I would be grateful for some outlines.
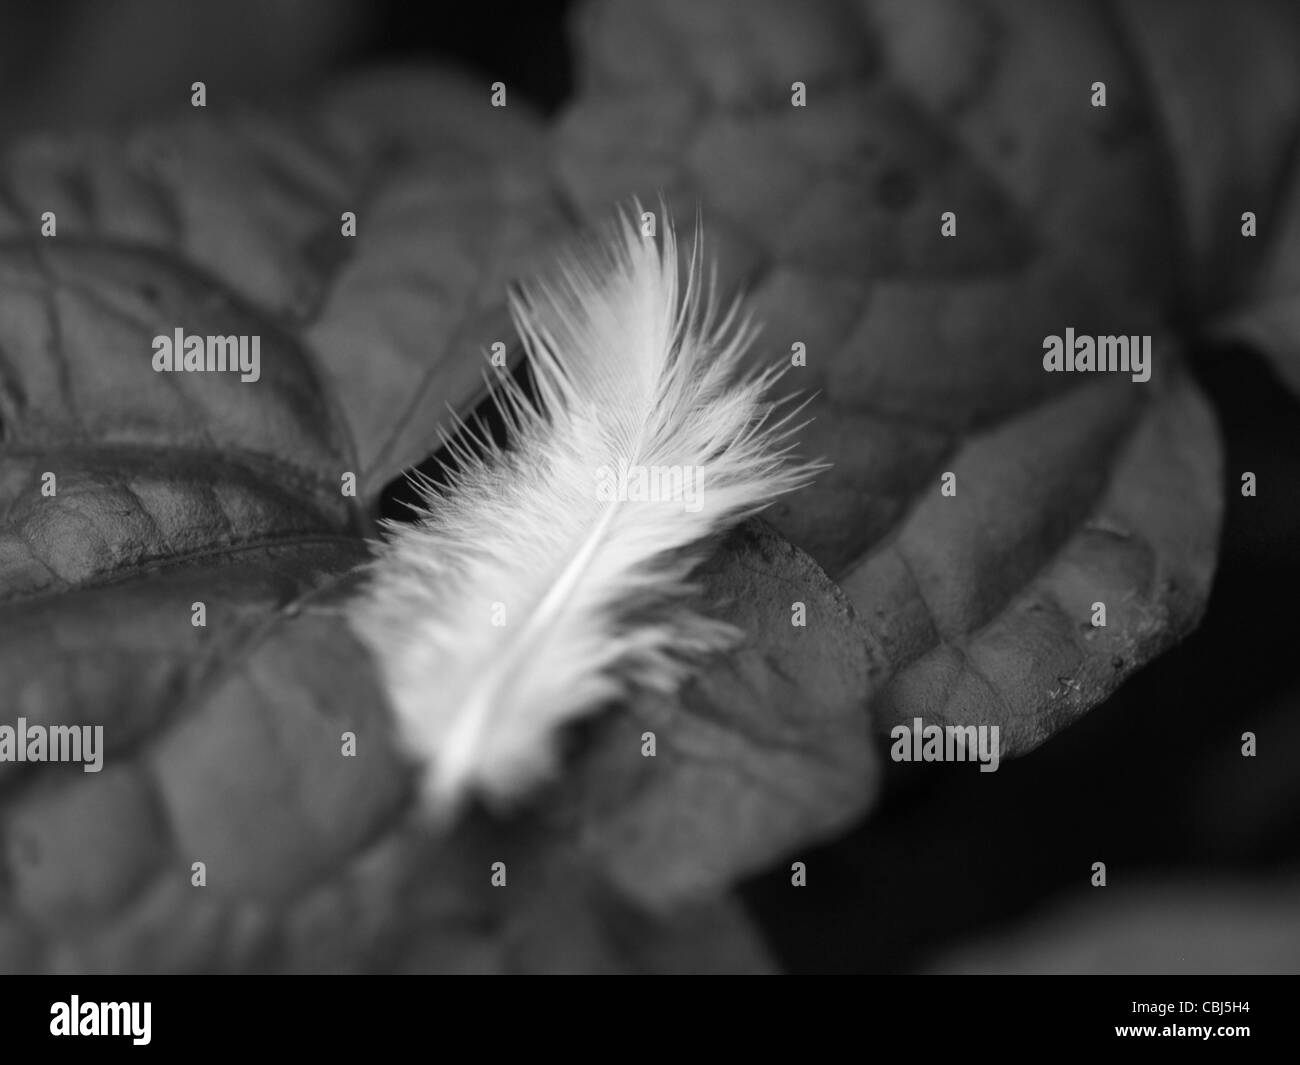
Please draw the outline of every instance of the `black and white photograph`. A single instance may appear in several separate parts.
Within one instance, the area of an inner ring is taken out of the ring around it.
[[[1280,996],[1300,965],[1300,256],[1300,4],[1290,0],[541,0],[532,4],[334,0],[8,0],[0,5],[0,969],[22,996],[0,1000],[0,1027],[31,1049],[194,1046],[196,1002],[235,1013],[308,988],[367,1016],[429,976],[872,976],[863,1023],[1000,1025],[1010,1048],[1211,1043],[1221,1055],[1293,1043]]]

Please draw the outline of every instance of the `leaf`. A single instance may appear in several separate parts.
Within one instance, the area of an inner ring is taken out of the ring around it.
[[[867,625],[894,678],[877,707],[880,724],[910,723],[915,716],[940,723],[1000,723],[1003,754],[1028,751],[1110,694],[1126,676],[1194,627],[1203,609],[1215,560],[1220,477],[1214,425],[1207,406],[1187,379],[1176,379],[1143,403],[1123,387],[1089,386],[969,441],[950,462],[960,487],[954,500],[933,495],[918,502],[883,545],[842,578],[843,590],[857,603],[872,604]],[[1106,625],[1094,628],[1091,615],[1097,602],[1107,605]],[[1188,524],[1187,512],[1214,517],[1209,528]]]
[[[330,479],[336,484],[344,469],[356,473],[361,499],[371,501],[390,480],[437,448],[448,405],[463,410],[482,392],[482,355],[496,340],[510,341],[503,289],[508,272],[524,273],[559,225],[540,163],[544,141],[524,106],[493,110],[484,91],[446,74],[380,73],[353,80],[306,104],[276,112],[215,110],[131,130],[29,138],[7,150],[0,190],[0,246],[32,277],[48,268],[75,287],[73,260],[108,256],[125,262],[137,291],[121,278],[97,298],[114,299],[121,317],[174,329],[179,299],[193,303],[191,331],[207,320],[227,321],[231,306],[255,307],[267,322],[311,349],[312,362],[338,412]],[[19,333],[35,324],[42,296],[5,317]],[[31,244],[45,210],[57,215],[58,238]],[[340,234],[345,210],[357,214],[356,238]],[[277,454],[293,456],[303,441],[288,437]],[[250,400],[247,386],[216,401]],[[101,392],[124,378],[103,376]]]
[[[18,970],[374,969],[615,970],[632,967],[765,970],[771,964],[722,893],[742,872],[765,866],[794,842],[829,833],[855,818],[871,796],[874,765],[865,711],[866,665],[846,603],[812,564],[768,529],[743,531],[713,564],[708,583],[725,617],[755,623],[750,645],[701,680],[681,708],[657,704],[607,716],[581,747],[566,781],[538,810],[498,819],[481,815],[442,841],[407,823],[414,778],[390,739],[388,712],[371,668],[339,609],[351,581],[338,582],[280,614],[239,625],[250,599],[221,605],[236,615],[209,625],[223,639],[196,671],[195,642],[173,619],[197,585],[213,586],[212,573],[178,574],[123,591],[118,585],[63,595],[44,609],[74,628],[59,659],[35,655],[25,686],[50,723],[104,722],[108,756],[102,773],[41,776],[30,766],[4,806],[7,880],[0,916],[5,967]],[[130,640],[159,639],[142,670],[131,654],[88,642],[111,605],[125,605]],[[783,632],[795,594],[807,602],[808,634],[793,645]],[[662,754],[641,759],[642,728],[648,724],[661,736]],[[147,605],[177,584],[168,625]],[[497,860],[510,871],[507,889],[493,889],[488,874]],[[59,681],[67,675],[93,677],[93,687],[68,692]],[[191,886],[191,861],[206,862],[208,886]],[[356,758],[340,757],[344,733],[355,736]],[[48,633],[38,626],[30,644],[48,646]]]
[[[1083,5],[1052,14],[994,4],[733,4],[677,2],[648,6],[613,0],[582,8],[577,37],[584,90],[562,117],[556,133],[556,173],[577,212],[590,217],[633,192],[648,201],[663,187],[678,214],[702,200],[705,230],[720,245],[726,279],[749,290],[767,339],[757,358],[789,362],[796,343],[805,345],[807,364],[785,379],[815,394],[803,447],[834,465],[812,488],[773,509],[772,522],[840,582],[866,626],[871,659],[882,669],[877,730],[914,718],[1002,725],[1004,752],[1025,751],[1082,713],[1198,621],[1213,572],[1221,505],[1219,438],[1203,401],[1180,367],[1179,342],[1159,327],[1161,309],[1176,287],[1167,265],[1176,219],[1164,210],[1165,156],[1142,97],[1146,87],[1105,7]],[[1154,334],[1152,381],[1042,372],[1043,340],[1071,326],[1080,334]],[[1092,109],[1088,86],[1105,79],[1111,103]],[[1094,601],[1108,602],[1106,630],[1090,626]],[[958,237],[940,236],[944,211],[957,214]],[[957,496],[939,495],[943,472],[957,473]],[[795,80],[806,84],[807,107],[790,105]]]
[[[653,696],[640,697],[626,712],[601,718],[553,816],[626,892],[653,907],[665,907],[686,898],[706,897],[794,848],[832,835],[854,823],[875,796],[878,770],[866,712],[871,672],[856,619],[845,597],[808,557],[760,522],[752,522],[736,532],[702,572],[714,612],[747,633],[745,643],[697,678],[676,700]],[[643,735],[654,733],[656,756],[643,757]],[[791,624],[796,602],[806,609],[804,627]]]
[[[1296,254],[1300,207],[1296,151],[1300,141],[1300,77],[1293,60],[1300,43],[1300,12],[1281,0],[1097,3],[1041,12],[1005,2],[908,4],[899,0],[877,0],[868,7],[896,76],[977,158],[1031,203],[1049,232],[1107,276],[1124,276],[1132,290],[1149,292],[1189,336],[1217,342],[1247,341],[1272,358],[1282,378],[1300,388],[1300,257]],[[1106,111],[1080,111],[1081,90],[1103,79],[1109,92]],[[1243,235],[1243,212],[1255,214],[1257,236]],[[1140,168],[1113,165],[1140,148]],[[1098,144],[1124,150],[1098,156]]]
[[[7,142],[20,132],[74,123],[79,126],[115,121],[188,99],[196,75],[223,98],[264,96],[302,82],[337,61],[348,42],[366,38],[373,24],[367,13],[344,0],[322,0],[312,6],[309,23],[296,3],[268,7],[251,0],[183,9],[164,0],[141,0],[130,5],[80,9],[75,20],[55,8],[0,13],[0,63],[7,72],[5,100],[0,105],[0,137]]]
[[[750,629],[750,642],[692,691],[686,711],[649,703],[575,741],[574,771],[546,806],[493,817],[480,813],[444,839],[408,822],[411,776],[391,740],[383,691],[339,609],[364,558],[371,497],[397,468],[430,449],[445,402],[464,408],[487,336],[480,326],[551,215],[528,155],[540,142],[525,118],[494,129],[476,92],[451,79],[386,76],[327,96],[315,111],[200,116],[126,133],[38,139],[9,152],[0,259],[0,583],[0,724],[103,726],[103,767],[0,761],[0,970],[74,971],[421,970],[769,971],[773,964],[728,888],[741,872],[768,864],[793,842],[832,831],[859,813],[872,795],[873,765],[866,713],[867,663],[849,606],[815,565],[770,530],[753,527],[723,549],[709,574],[720,611]],[[152,371],[152,338],[180,327],[190,334],[261,336],[261,377]],[[690,810],[764,825],[742,838],[682,829]],[[663,737],[658,772],[639,756],[644,721]],[[58,212],[57,237],[25,235],[42,208]],[[359,204],[357,244],[337,234],[338,211]],[[789,637],[793,601],[806,603],[809,627]],[[507,862],[509,887],[491,886],[494,861]],[[361,473],[358,499],[342,492],[347,471]],[[658,838],[627,838],[641,819]]]
[[[712,900],[677,909],[671,917],[654,917],[632,906],[580,857],[562,853],[554,839],[543,837],[548,849],[537,846],[537,825],[506,827],[476,819],[443,847],[431,848],[427,836],[397,831],[366,851],[341,874],[309,892],[292,910],[269,960],[270,967],[312,971],[433,972],[669,972],[770,972],[774,966],[739,905],[730,899]],[[504,854],[511,854],[507,888],[485,888],[485,871]]]
[[[1300,390],[1300,256],[1296,255],[1300,221],[1300,174],[1297,170],[1297,147],[1300,143],[1300,75],[1293,60],[1300,43],[1300,14],[1293,5],[1266,0],[1229,4],[1200,0],[1191,5],[1149,0],[1139,4],[1115,5],[1115,15],[1132,63],[1141,69],[1150,94],[1149,108],[1160,124],[1176,225],[1171,245],[1183,267],[1175,307],[1194,329],[1216,342],[1247,341],[1271,358],[1282,378]],[[1243,236],[1243,212],[1254,213],[1257,236]]]

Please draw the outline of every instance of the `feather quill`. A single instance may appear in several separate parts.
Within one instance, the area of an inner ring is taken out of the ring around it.
[[[511,294],[510,308],[535,382],[536,400],[504,373],[494,394],[507,426],[504,446],[479,433],[470,444],[450,442],[457,464],[444,487],[421,479],[422,506],[414,524],[390,524],[363,590],[350,608],[351,623],[379,663],[403,744],[421,770],[424,807],[435,816],[450,813],[471,793],[498,803],[518,798],[554,771],[561,727],[642,687],[672,692],[704,656],[722,649],[739,634],[694,609],[690,573],[707,554],[709,539],[807,482],[818,466],[791,458],[796,408],[766,396],[783,367],[747,374],[741,361],[756,332],[737,301],[720,313],[713,270],[705,279],[699,230],[685,264],[680,263],[672,225],[665,224],[661,244],[640,234],[638,206],[586,247],[564,254],[554,275]]]

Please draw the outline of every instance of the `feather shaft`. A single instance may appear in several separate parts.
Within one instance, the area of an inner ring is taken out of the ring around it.
[[[493,394],[508,431],[502,447],[480,427],[447,444],[456,464],[444,486],[416,478],[422,498],[415,523],[389,525],[364,588],[348,609],[351,623],[377,660],[405,749],[420,768],[425,807],[444,817],[473,793],[495,802],[515,800],[554,771],[561,728],[642,686],[672,692],[702,658],[725,647],[738,634],[696,610],[690,577],[716,535],[807,482],[819,467],[791,457],[801,409],[765,395],[784,368],[746,372],[743,360],[756,332],[736,301],[720,317],[712,274],[706,286],[699,235],[682,271],[671,226],[665,226],[661,247],[624,216],[602,242],[563,257],[554,275],[512,294],[511,309],[534,378],[536,401],[506,374]]]

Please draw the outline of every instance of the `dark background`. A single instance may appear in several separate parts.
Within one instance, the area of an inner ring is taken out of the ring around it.
[[[1256,354],[1244,349],[1194,351],[1198,377],[1217,410],[1225,441],[1225,520],[1219,569],[1203,625],[1188,640],[1133,678],[1115,697],[1025,759],[1005,762],[997,774],[979,775],[974,765],[887,766],[886,793],[866,823],[838,842],[792,855],[809,863],[809,890],[790,891],[788,862],[743,886],[744,897],[782,964],[797,971],[890,971],[926,967],[972,938],[1000,942],[1018,922],[1073,897],[1103,920],[1124,908],[1126,893],[1148,891],[1147,898],[1220,891],[1228,912],[1241,914],[1244,882],[1300,883],[1300,704],[1296,612],[1300,599],[1300,405]],[[194,5],[148,0],[118,5],[58,0],[0,7],[0,136],[35,128],[125,119],[188,102],[188,84],[208,71],[208,87],[254,99],[306,85],[323,74],[381,62],[454,63],[510,86],[511,102],[522,96],[547,115],[557,111],[573,88],[563,22],[568,5],[554,0],[519,4],[504,18],[497,4],[287,3],[273,20],[259,4]],[[136,77],[106,92],[93,54],[113,42],[142,58]],[[1093,859],[1108,863],[1106,901],[1087,887]],[[115,29],[103,21],[109,6],[131,10],[134,29]],[[1242,498],[1239,478],[1246,469],[1258,474],[1258,497]],[[1258,735],[1259,757],[1240,757],[1241,732]],[[391,491],[386,512],[396,514],[401,485]]]

